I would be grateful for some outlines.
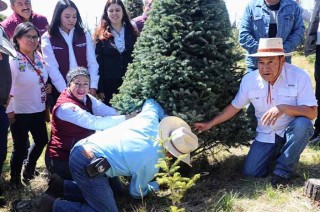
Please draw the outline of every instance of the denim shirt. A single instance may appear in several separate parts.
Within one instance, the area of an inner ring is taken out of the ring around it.
[[[252,0],[246,7],[243,14],[239,30],[239,42],[242,47],[246,50],[248,54],[252,54],[257,52],[259,39],[262,38],[267,38],[268,34],[270,19],[269,11],[263,0]],[[286,53],[294,51],[302,42],[304,34],[304,25],[302,17],[302,13],[301,9],[295,1],[289,0],[281,0],[279,9],[276,16],[277,24],[277,36],[283,39],[284,50]],[[247,56],[246,60],[246,64],[248,68],[253,68],[257,69],[257,59]],[[290,64],[291,58],[287,58],[287,63],[288,61]]]

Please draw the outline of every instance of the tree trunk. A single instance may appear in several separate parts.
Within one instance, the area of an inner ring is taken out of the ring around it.
[[[304,195],[305,195],[310,198],[314,201],[320,201],[320,179],[308,179],[305,183],[304,191]]]

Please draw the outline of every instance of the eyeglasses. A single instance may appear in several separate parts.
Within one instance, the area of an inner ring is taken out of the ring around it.
[[[87,83],[82,84],[80,83],[73,83],[76,88],[81,88],[81,87],[85,88],[89,88],[89,84]]]
[[[25,34],[24,37],[28,38],[27,39],[27,40],[32,41],[39,41],[39,37],[37,36],[33,36]]]

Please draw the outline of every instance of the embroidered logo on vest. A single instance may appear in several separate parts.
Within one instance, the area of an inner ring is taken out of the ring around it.
[[[81,47],[79,48],[84,47],[86,46],[86,43],[80,43],[82,44],[77,44],[76,47]]]
[[[52,46],[53,49],[63,49],[63,47]]]

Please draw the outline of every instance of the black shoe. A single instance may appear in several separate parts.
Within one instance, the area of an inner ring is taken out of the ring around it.
[[[30,212],[35,211],[35,208],[36,210],[38,204],[37,203],[36,201],[32,200],[16,200],[11,203],[12,209],[13,212]]]
[[[311,146],[315,146],[320,145],[320,136],[315,137],[314,139],[310,139],[310,143],[308,144]]]
[[[271,184],[273,188],[275,188],[279,189],[287,187],[289,183],[289,179],[285,178],[275,174],[273,174],[271,180]]]
[[[63,197],[63,191],[64,183],[64,179],[59,176],[60,175],[54,174],[53,174],[50,179],[48,185],[48,189],[44,192],[47,194],[55,198],[59,197]]]
[[[19,177],[11,177],[9,185],[10,187],[10,189],[20,189],[24,188],[24,186],[21,182],[21,178]]]
[[[1,208],[5,205],[6,205],[7,202],[4,196],[0,196],[0,208]]]
[[[42,194],[38,199],[36,202],[38,202],[36,210],[33,211],[38,212],[51,212],[52,210],[53,205],[55,200],[56,199],[46,194]]]
[[[27,166],[25,165],[23,165],[22,170],[22,181],[27,184],[29,184],[30,181],[36,177],[34,176],[38,176],[41,174],[36,170],[34,168],[34,170],[30,172],[30,171],[27,170]]]
[[[6,204],[6,200],[4,194],[4,190],[2,189],[2,185],[0,185],[0,208]]]
[[[315,138],[319,137],[320,133],[320,130],[316,129],[315,128],[313,136],[310,138],[310,141],[314,140]]]

